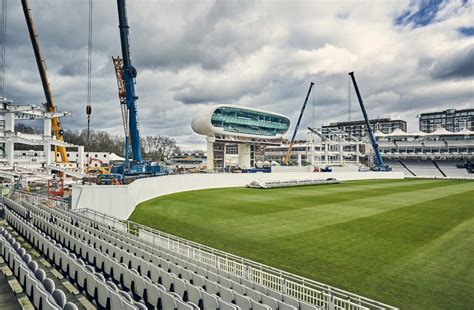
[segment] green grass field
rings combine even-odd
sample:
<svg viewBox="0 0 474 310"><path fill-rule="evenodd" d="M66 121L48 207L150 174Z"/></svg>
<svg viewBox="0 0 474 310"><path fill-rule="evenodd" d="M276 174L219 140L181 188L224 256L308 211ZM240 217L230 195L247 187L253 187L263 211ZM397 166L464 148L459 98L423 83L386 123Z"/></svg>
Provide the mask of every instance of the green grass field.
<svg viewBox="0 0 474 310"><path fill-rule="evenodd" d="M131 215L130 220L291 272L405 309L474 309L474 182L455 180L410 179L406 180L378 180L346 182L342 184L262 190L258 189L236 188L217 189L186 192L164 196L140 204Z"/></svg>

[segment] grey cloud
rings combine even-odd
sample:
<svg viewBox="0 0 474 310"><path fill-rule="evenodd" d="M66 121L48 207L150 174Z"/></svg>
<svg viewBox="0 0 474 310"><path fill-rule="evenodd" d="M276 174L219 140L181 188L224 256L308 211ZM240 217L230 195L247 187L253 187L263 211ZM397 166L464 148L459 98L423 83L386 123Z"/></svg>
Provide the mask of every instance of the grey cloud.
<svg viewBox="0 0 474 310"><path fill-rule="evenodd" d="M132 60L138 71L137 85L140 128L142 135L169 135L180 143L194 149L206 141L191 131L190 120L199 110L211 103L232 103L261 108L287 115L296 120L310 81L316 82L314 93L303 119L302 127L347 119L347 71L356 70L360 88L373 116L397 115L414 123L416 114L426 109L472 107L473 89L467 82L472 80L473 45L463 50L466 38L458 35L456 20L439 21L433 29L429 24L420 31L411 27L392 26L392 15L405 9L402 4L390 2L370 2L329 4L322 2L305 3L293 2L226 1L192 2L188 1L158 2L128 1ZM59 1L30 1L55 99L60 109L72 112L74 116L61 120L65 129L82 129L86 127L87 45L87 2L79 0ZM94 1L94 47L92 80L93 112L91 121L92 127L121 135L123 130L111 57L121 54L115 1ZM8 97L19 103L41 104L44 98L20 3L9 1L6 89ZM352 99L352 119L361 118L354 93ZM314 57L313 52L328 46L332 47Z"/></svg>
<svg viewBox="0 0 474 310"><path fill-rule="evenodd" d="M473 77L474 75L474 45L473 45L453 55L433 61L432 66L430 73L433 78L440 79L459 79Z"/></svg>

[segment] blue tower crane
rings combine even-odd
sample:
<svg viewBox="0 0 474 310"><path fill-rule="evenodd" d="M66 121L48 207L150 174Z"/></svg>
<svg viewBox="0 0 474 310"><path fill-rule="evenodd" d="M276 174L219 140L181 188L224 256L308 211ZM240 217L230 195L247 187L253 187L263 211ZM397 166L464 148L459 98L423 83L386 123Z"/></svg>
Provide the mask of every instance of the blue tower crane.
<svg viewBox="0 0 474 310"><path fill-rule="evenodd" d="M363 114L371 144L373 148L375 155L376 162L374 167L372 167L372 170L377 171L392 171L391 167L385 164L384 163L371 127L370 122L359 90L354 74L354 72L350 72L349 74L352 80L361 109Z"/></svg>

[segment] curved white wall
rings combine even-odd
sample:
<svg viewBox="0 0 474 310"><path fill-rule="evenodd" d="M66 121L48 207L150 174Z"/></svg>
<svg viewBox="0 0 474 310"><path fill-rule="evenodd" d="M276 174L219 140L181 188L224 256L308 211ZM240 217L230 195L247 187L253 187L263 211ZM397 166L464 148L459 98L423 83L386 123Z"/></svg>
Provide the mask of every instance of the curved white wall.
<svg viewBox="0 0 474 310"><path fill-rule="evenodd" d="M138 204L147 200L164 195L178 192L203 189L231 187L242 187L254 180L278 180L313 179L334 177L340 180L375 179L400 179L404 178L403 172L343 172L321 173L297 172L278 172L274 173L242 174L201 174L173 175L140 179L128 185L116 186L82 185L74 186L72 192L72 209L88 208L114 216L123 219L127 219Z"/></svg>

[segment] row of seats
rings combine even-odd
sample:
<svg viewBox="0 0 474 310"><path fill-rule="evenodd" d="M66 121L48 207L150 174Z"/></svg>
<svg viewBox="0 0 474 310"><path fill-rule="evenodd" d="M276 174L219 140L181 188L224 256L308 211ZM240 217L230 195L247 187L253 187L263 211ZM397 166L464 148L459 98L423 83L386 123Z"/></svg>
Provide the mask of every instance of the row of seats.
<svg viewBox="0 0 474 310"><path fill-rule="evenodd" d="M184 278L192 283L195 281L202 286L202 279L197 278L196 274L214 282L223 289L230 289L247 296L251 298L253 303L257 302L266 304L275 309L316 309L315 306L299 301L294 298L271 289L268 289L264 286L208 265L191 263L178 255L174 255L163 253L163 250L158 250L143 243L144 241L128 234L125 235L119 232L114 232L102 225L100 228L93 228L90 224L77 223L77 225L92 234L98 244L102 239L106 244L111 244L124 249L135 256L154 263L158 265L180 277ZM135 264L131 264L132 269L138 266ZM103 232L97 230L101 228L107 230ZM138 259L131 256L132 261ZM124 237L119 239L120 234ZM86 221L91 221L87 217ZM222 292L218 292L219 297ZM129 242L121 241L123 239ZM232 294L226 294L227 297Z"/></svg>
<svg viewBox="0 0 474 310"><path fill-rule="evenodd" d="M71 251L82 254L84 250L80 246L76 250L77 242L72 237L81 239L89 244L93 248L103 253L108 257L97 259L97 255L87 256L83 258L92 263L97 263L96 267L122 285L129 285L133 296L150 304L148 296L144 296L144 283L150 282L162 285L167 291L175 294L192 305L207 309L223 309L237 306L242 309L318 309L314 306L304 303L286 295L269 289L240 277L215 269L210 272L211 266L206 269L198 265L151 247L142 240L137 240L130 235L111 230L104 225L99 225L91 220L63 210L49 210L43 207L37 207L24 203L33 212L41 216L41 223L39 219L33 220L36 225L51 226L46 220L54 213L54 223L59 228L51 229L48 233L68 247ZM114 275L114 269L120 266L110 267L114 264L119 264L128 269L131 274L126 278L131 278L135 275L137 279L129 283L123 283L124 279ZM27 209L20 211L26 214Z"/></svg>
<svg viewBox="0 0 474 310"><path fill-rule="evenodd" d="M65 243L67 244L69 235L87 239L91 246L112 257L112 259L135 271L146 279L152 279L152 281L161 284L167 289L178 293L181 298L187 299L194 304L202 304L203 308L215 309L215 304L219 309L224 309L235 306L228 305L237 298L242 306L246 304L250 305L254 309L270 309L259 303L262 299L267 304L273 305L275 309L294 309L293 307L289 308L284 305L278 305L278 301L266 296L260 297L259 293L247 290L240 284L234 283L235 287L239 286L242 294L252 295L258 302L253 301L244 296L235 296L230 287L232 285L230 280L226 280L227 288L206 278L207 273L205 269L197 267L196 273L181 267L166 260L158 256L150 255L148 257L149 261L137 256L129 254L135 249L124 243L119 248L117 244L117 240L109 240L106 242L94 236L89 235L77 228L68 224L62 220L58 219L56 224L60 227L58 231L64 231L68 234L63 234ZM101 260L98 265L107 264L106 260ZM143 285L139 285L141 280L136 279L138 287L143 287ZM217 281L219 276L217 276L212 280ZM136 295L141 296L140 292ZM110 270L107 265L106 269ZM197 286L198 290L194 287Z"/></svg>
<svg viewBox="0 0 474 310"><path fill-rule="evenodd" d="M53 280L47 277L45 271L37 266L38 265L26 251L4 227L0 227L0 253L18 281L32 302L36 309L43 309L47 310L52 309L77 310L77 306L71 303L67 302L66 297L63 291L55 288L55 284Z"/></svg>
<svg viewBox="0 0 474 310"><path fill-rule="evenodd" d="M77 258L75 254L69 251L58 242L48 236L43 232L39 232L38 228L16 216L10 210L6 210L6 217L7 221L28 240L51 262L81 290L86 294L88 298L96 303L99 308L110 309L139 309L143 310L148 308L144 304L134 301L131 295L111 280L106 278L91 265L84 262L81 258ZM189 307L177 307L172 296L170 297L171 301L167 303L167 298L158 293L157 299L161 300L159 309L181 309L189 310L193 309ZM37 215L31 215L32 221Z"/></svg>
<svg viewBox="0 0 474 310"><path fill-rule="evenodd" d="M153 282L148 278L140 276L136 270L131 270L123 263L119 264L116 259L103 254L84 242L63 232L58 228L32 213L31 218L38 228L42 229L60 244L67 247L75 254L72 258L77 260L75 253L91 264L80 270L71 266L67 254L65 258L61 251L54 256L54 250L48 247L44 248L44 244L36 244L46 257L59 266L64 273L81 289L101 307L115 309L114 300L118 300L117 296L113 296L110 287L126 289L132 296L125 292L121 292L121 296L129 296L130 301L133 297L145 302L152 308L161 309L184 309L188 310L200 308L182 300L183 294L179 296L176 292L172 293L166 290L164 286ZM229 305L204 292L197 292L198 298L197 302L202 304L202 309L237 309L237 307ZM159 279L169 285L168 289L178 288L177 278L173 279L167 277L168 273L159 273ZM106 269L104 263L111 267L106 275L110 277L107 282L102 274L96 273L97 282L92 276L96 270ZM139 308L148 308L140 303L134 303ZM64 247L63 252L72 256ZM136 309L124 306L121 306L126 309ZM23 207L16 206L17 210ZM77 262L81 265L82 259ZM184 287L188 288L185 283L183 281ZM165 277L169 282L163 281ZM103 284L109 284L108 288Z"/></svg>

